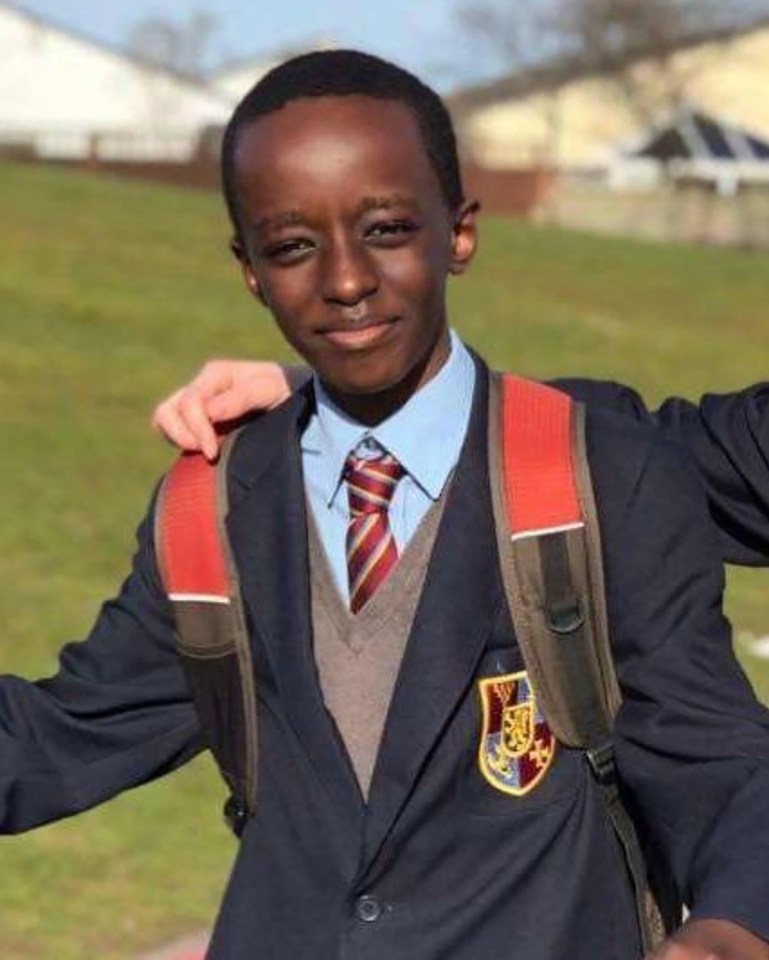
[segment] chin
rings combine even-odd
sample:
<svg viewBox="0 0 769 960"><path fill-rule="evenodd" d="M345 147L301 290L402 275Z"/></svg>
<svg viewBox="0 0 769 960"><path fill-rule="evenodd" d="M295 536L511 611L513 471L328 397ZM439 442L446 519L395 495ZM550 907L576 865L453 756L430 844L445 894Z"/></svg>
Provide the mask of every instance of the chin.
<svg viewBox="0 0 769 960"><path fill-rule="evenodd" d="M394 365L366 363L363 357L353 359L341 369L337 366L331 371L318 370L321 380L334 390L344 394L367 396L388 392L409 379L410 369L405 370L399 365Z"/></svg>

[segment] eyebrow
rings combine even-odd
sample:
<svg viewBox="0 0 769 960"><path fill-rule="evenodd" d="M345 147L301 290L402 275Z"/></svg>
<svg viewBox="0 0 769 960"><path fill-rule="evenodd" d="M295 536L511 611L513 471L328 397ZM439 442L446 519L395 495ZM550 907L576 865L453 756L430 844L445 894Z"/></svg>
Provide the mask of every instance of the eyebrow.
<svg viewBox="0 0 769 960"><path fill-rule="evenodd" d="M381 209L389 209L399 206L410 206L419 208L419 202L415 196L399 194L394 194L383 196L369 196L363 198L356 209L357 216L372 210Z"/></svg>
<svg viewBox="0 0 769 960"><path fill-rule="evenodd" d="M251 226L254 231L262 231L268 229L277 229L283 227L300 225L306 223L300 212L296 210L288 210L272 215L268 215L261 218L254 222Z"/></svg>
<svg viewBox="0 0 769 960"><path fill-rule="evenodd" d="M419 208L419 202L415 196L400 194L377 196L367 196L362 199L355 209L355 215L360 216L373 210L385 210L400 206L409 206ZM265 216L258 219L251 225L251 229L256 232L287 227L304 225L308 223L299 210L287 210L279 213Z"/></svg>

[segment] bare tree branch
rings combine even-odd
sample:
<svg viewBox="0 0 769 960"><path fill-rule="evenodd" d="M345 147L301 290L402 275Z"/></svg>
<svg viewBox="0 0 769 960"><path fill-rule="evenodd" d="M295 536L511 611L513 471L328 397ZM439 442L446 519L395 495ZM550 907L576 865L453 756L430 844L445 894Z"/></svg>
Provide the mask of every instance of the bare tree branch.
<svg viewBox="0 0 769 960"><path fill-rule="evenodd" d="M506 70L524 75L548 57L571 65L575 71L598 74L610 79L641 122L649 126L681 106L693 69L677 56L683 46L706 40L718 41L722 48L743 31L769 19L769 0L628 0L534 0L513 4L506 0L474 0L457 9L457 23L508 65ZM648 84L648 68L644 74L636 69L641 61L656 74L654 84Z"/></svg>
<svg viewBox="0 0 769 960"><path fill-rule="evenodd" d="M474 0L464 4L458 8L455 15L458 26L463 32L481 40L484 46L493 48L492 53L508 67L518 68L524 58L524 34L525 30L520 12L512 13L501 5L491 4L482 0ZM486 42L493 37L493 43Z"/></svg>
<svg viewBox="0 0 769 960"><path fill-rule="evenodd" d="M138 22L131 30L128 40L128 49L134 54L147 62L191 76L200 76L206 71L211 53L211 45L218 28L216 17L204 10L194 10L183 20L178 21L159 16L149 17Z"/></svg>

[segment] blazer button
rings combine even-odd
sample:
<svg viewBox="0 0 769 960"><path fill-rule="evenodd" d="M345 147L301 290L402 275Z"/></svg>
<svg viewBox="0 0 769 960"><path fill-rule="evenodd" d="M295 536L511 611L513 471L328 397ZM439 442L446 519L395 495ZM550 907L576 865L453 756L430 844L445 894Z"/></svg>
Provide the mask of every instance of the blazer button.
<svg viewBox="0 0 769 960"><path fill-rule="evenodd" d="M380 917L382 912L382 908L379 901L376 897L369 895L365 895L358 898L355 904L355 915L360 921L368 923L376 922Z"/></svg>

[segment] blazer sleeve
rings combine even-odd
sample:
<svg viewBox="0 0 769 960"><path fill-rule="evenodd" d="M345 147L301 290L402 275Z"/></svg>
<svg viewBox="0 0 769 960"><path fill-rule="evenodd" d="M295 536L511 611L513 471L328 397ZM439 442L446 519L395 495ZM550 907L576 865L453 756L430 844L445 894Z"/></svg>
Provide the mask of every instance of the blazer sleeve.
<svg viewBox="0 0 769 960"><path fill-rule="evenodd" d="M151 515L140 527L132 571L116 598L104 605L87 640L63 647L56 676L35 682L8 675L0 677L0 833L14 833L85 810L124 790L164 774L188 760L202 747L200 731L174 645L172 616L155 570Z"/></svg>
<svg viewBox="0 0 769 960"><path fill-rule="evenodd" d="M740 392L720 395L708 394L697 404L678 398L667 399L657 411L648 410L640 396L633 389L611 382L576 380L561 380L556 384L576 398L591 405L610 408L656 427L666 436L682 444L691 456L706 487L711 515L718 529L722 556L727 562L753 566L769 566L769 382L757 384Z"/></svg>
<svg viewBox="0 0 769 960"><path fill-rule="evenodd" d="M646 831L671 867L680 891L695 917L729 918L769 940L769 712L758 702L732 652L730 628L720 608L724 583L720 554L699 479L680 448L652 431L599 417L591 413L590 445L604 542L609 613L618 674L624 697L615 728L618 769Z"/></svg>

